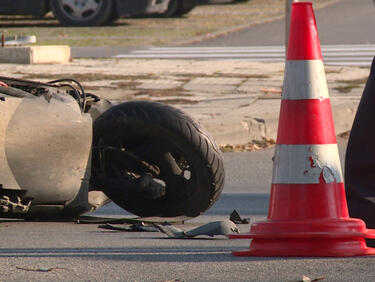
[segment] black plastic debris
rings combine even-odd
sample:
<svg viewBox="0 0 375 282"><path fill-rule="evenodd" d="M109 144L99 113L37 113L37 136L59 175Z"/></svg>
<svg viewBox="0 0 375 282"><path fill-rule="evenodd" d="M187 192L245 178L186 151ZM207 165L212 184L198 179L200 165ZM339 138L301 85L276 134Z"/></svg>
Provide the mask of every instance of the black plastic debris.
<svg viewBox="0 0 375 282"><path fill-rule="evenodd" d="M230 221L231 221L236 224L249 224L250 222L250 218L242 218L239 213L235 210L230 214Z"/></svg>
<svg viewBox="0 0 375 282"><path fill-rule="evenodd" d="M156 227L152 225L145 225L142 221L141 223L137 223L130 225L115 225L108 223L100 225L97 227L99 228L111 230L121 231L130 232L159 232L159 229Z"/></svg>

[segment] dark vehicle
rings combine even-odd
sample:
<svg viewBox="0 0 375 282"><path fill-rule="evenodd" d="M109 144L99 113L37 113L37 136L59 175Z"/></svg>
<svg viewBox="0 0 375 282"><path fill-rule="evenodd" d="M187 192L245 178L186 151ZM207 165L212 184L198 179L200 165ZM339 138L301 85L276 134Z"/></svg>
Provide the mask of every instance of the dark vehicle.
<svg viewBox="0 0 375 282"><path fill-rule="evenodd" d="M0 14L7 15L33 15L37 17L43 17L47 12L51 11L61 24L68 26L97 26L110 23L120 17L142 15L148 14L179 13L185 13L193 8L197 0L0 0Z"/></svg>
<svg viewBox="0 0 375 282"><path fill-rule="evenodd" d="M195 217L207 210L218 198L224 186L224 170L222 156L210 135L197 123L181 111L170 106L154 102L138 101L127 102L115 105L92 94L86 93L83 88L77 81L70 79L62 79L44 83L4 77L0 77L0 217L35 218L74 218L82 214L99 208L112 200L121 207L139 216L155 216L172 217L176 216Z"/></svg>
<svg viewBox="0 0 375 282"><path fill-rule="evenodd" d="M159 13L158 14L163 17L179 17L190 12L194 7L201 4L205 4L207 2L204 0L169 0L168 3L167 9L163 12Z"/></svg>

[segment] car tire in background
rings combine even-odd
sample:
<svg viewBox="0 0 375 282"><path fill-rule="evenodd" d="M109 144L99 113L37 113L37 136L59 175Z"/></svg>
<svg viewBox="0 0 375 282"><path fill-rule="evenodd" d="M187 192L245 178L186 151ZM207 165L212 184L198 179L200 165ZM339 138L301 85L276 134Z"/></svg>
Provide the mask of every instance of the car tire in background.
<svg viewBox="0 0 375 282"><path fill-rule="evenodd" d="M111 18L113 14L114 5L112 0L50 0L50 6L52 11L54 15L61 24L67 26L97 26L102 25L108 23Z"/></svg>

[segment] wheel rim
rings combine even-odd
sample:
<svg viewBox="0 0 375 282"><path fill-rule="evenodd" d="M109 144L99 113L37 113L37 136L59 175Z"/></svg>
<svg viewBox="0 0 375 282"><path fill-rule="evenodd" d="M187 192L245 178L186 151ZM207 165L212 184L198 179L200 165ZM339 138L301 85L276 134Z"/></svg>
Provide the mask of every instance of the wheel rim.
<svg viewBox="0 0 375 282"><path fill-rule="evenodd" d="M62 0L58 2L65 16L72 20L79 21L85 21L90 19L94 17L98 14L100 10L103 5L103 0Z"/></svg>

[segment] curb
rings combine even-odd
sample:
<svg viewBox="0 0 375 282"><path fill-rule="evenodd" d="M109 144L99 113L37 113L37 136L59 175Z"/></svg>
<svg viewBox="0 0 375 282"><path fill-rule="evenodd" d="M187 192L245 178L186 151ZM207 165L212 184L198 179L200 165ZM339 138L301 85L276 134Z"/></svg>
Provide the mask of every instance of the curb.
<svg viewBox="0 0 375 282"><path fill-rule="evenodd" d="M71 60L71 51L69 46L60 45L62 46L36 46L14 47L8 47L0 48L0 63L23 64L40 64L63 63L69 63Z"/></svg>
<svg viewBox="0 0 375 282"><path fill-rule="evenodd" d="M235 145L242 145L250 142L263 140L264 138L276 140L279 119L280 103L280 99L274 99L272 100L258 100L249 106L240 109L229 114L209 119L199 119L199 116L192 114L193 118L197 119L212 135L218 145L224 145L228 144ZM331 103L336 135L344 133L350 130L354 119L359 102L359 100L345 99L331 99ZM181 108L189 113L189 109ZM258 111L262 107L263 112ZM258 112L254 116L254 110Z"/></svg>

